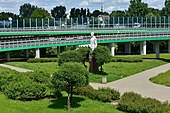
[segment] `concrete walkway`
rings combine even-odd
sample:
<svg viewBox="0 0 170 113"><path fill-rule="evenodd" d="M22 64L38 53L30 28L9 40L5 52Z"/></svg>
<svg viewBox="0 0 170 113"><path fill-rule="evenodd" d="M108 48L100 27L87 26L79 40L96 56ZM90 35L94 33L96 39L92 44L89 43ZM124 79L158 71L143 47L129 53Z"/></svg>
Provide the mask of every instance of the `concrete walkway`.
<svg viewBox="0 0 170 113"><path fill-rule="evenodd" d="M21 68L8 65L4 64L0 64L1 67L10 68L8 69L14 70L20 72L33 72L33 70L30 70Z"/></svg>
<svg viewBox="0 0 170 113"><path fill-rule="evenodd" d="M146 71L136 74L132 76L121 79L110 83L104 84L94 83L90 83L90 85L96 89L100 87L108 87L113 88L119 90L122 95L124 92L128 92L132 91L136 93L140 94L144 97L149 97L154 98L163 102L167 101L167 99L170 103L170 87L163 86L156 84L153 83L148 80L153 77L158 75L159 74L167 71L170 70L170 64L166 64Z"/></svg>

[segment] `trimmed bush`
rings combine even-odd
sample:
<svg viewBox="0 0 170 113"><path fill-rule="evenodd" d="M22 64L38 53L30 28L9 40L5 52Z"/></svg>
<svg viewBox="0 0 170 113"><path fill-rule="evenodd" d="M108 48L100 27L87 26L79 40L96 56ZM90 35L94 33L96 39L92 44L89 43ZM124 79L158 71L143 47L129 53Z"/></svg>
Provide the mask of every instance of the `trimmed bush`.
<svg viewBox="0 0 170 113"><path fill-rule="evenodd" d="M34 58L30 58L26 61L29 63L40 63L53 62L58 62L58 59L56 58L40 58L36 59Z"/></svg>
<svg viewBox="0 0 170 113"><path fill-rule="evenodd" d="M80 54L81 53L75 50L70 50L65 52L64 52L59 55L59 57L58 62L59 66L64 63L69 62L78 62L78 63L82 62L82 55Z"/></svg>
<svg viewBox="0 0 170 113"><path fill-rule="evenodd" d="M131 62L129 63L133 62L131 63L136 62L142 62L143 61L142 58L138 57L112 57L112 62Z"/></svg>
<svg viewBox="0 0 170 113"><path fill-rule="evenodd" d="M118 105L118 109L129 113L168 113L169 110L170 112L170 108L169 104L165 103L163 104L159 101L155 99L147 98L145 98L141 97L141 95L131 92L127 93L124 93L121 98L120 103Z"/></svg>
<svg viewBox="0 0 170 113"><path fill-rule="evenodd" d="M46 86L42 84L35 82L31 81L33 80L28 79L27 80L18 82L10 82L9 84L5 85L5 87L4 94L8 96L8 97L12 99L25 100L38 99L44 97L46 92Z"/></svg>
<svg viewBox="0 0 170 113"><path fill-rule="evenodd" d="M0 73L0 90L7 96L12 99L26 100L35 99L39 99L46 96L46 91L50 89L50 84L51 78L49 74L45 73L40 71L41 72L32 72L24 73L14 72L12 73L8 72L4 72Z"/></svg>
<svg viewBox="0 0 170 113"><path fill-rule="evenodd" d="M119 99L120 95L121 94L117 91L113 89L107 88L102 88L98 90L93 89L91 86L86 86L88 87L80 87L74 90L74 94L78 95L82 95L87 97L93 100L96 100L104 102L112 102L110 101L115 100Z"/></svg>

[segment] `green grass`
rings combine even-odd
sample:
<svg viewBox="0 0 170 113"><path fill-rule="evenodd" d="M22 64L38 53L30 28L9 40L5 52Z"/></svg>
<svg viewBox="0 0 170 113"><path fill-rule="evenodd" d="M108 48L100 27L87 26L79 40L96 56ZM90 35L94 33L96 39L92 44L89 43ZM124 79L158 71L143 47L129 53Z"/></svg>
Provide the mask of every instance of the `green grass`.
<svg viewBox="0 0 170 113"><path fill-rule="evenodd" d="M58 100L52 99L45 99L37 101L29 101L25 102L21 101L8 99L4 94L0 93L0 97L1 103L0 107L1 113L68 113L67 110L66 104L67 102L67 97L64 97ZM115 106L114 106L109 103L103 103L98 101L94 101L84 97L80 96L75 96L73 99L73 103L71 107L71 111L70 113L107 113L123 113L117 110L116 110Z"/></svg>
<svg viewBox="0 0 170 113"><path fill-rule="evenodd" d="M54 62L46 63L34 63L20 62L8 62L5 64L8 64L14 66L23 68L32 70L36 71L39 70L47 72L51 74L52 74L56 71L58 67L58 63Z"/></svg>
<svg viewBox="0 0 170 113"><path fill-rule="evenodd" d="M152 82L157 84L164 85L170 87L170 71L167 71L167 72L159 74L159 75L150 79Z"/></svg>
<svg viewBox="0 0 170 113"><path fill-rule="evenodd" d="M122 78L125 77L141 72L151 68L159 66L165 64L165 62L158 60L150 60L152 61L148 61L133 63L115 62L113 62L106 64L103 66L104 72L105 72L109 75L107 76L108 82L109 82L117 80ZM56 63L36 63L18 62L9 62L5 64L7 64L11 65L28 69L35 70L39 70L47 72L51 74L52 74L57 70L58 66L58 64ZM97 74L90 74L90 82L95 82L100 83L101 81L101 75Z"/></svg>
<svg viewBox="0 0 170 113"><path fill-rule="evenodd" d="M104 70L104 72L106 72L108 74L107 77L108 82L114 81L122 78L125 77L141 72L152 68L155 67L165 64L165 62L157 60L152 60L154 61L150 60L152 61L146 61L134 63L129 63L117 62L113 62L106 64L103 66ZM101 82L101 76L97 74L91 74L90 78L90 82Z"/></svg>

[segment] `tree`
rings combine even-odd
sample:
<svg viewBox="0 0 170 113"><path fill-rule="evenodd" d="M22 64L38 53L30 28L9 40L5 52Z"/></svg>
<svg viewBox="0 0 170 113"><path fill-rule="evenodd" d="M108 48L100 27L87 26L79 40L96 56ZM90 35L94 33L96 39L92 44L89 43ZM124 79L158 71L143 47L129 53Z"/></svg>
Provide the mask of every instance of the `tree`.
<svg viewBox="0 0 170 113"><path fill-rule="evenodd" d="M126 15L125 11L118 10L116 11L111 11L113 12L109 15L112 17L125 17Z"/></svg>
<svg viewBox="0 0 170 113"><path fill-rule="evenodd" d="M90 49L86 47L82 47L77 50L80 54L81 56L81 61L85 67L87 67L85 63L89 58L89 55Z"/></svg>
<svg viewBox="0 0 170 113"><path fill-rule="evenodd" d="M81 53L75 50L68 50L70 51L66 51L64 52L59 55L58 64L60 65L67 62L79 62L80 63L82 61L82 57Z"/></svg>
<svg viewBox="0 0 170 113"><path fill-rule="evenodd" d="M20 10L20 16L23 18L30 18L30 17L34 11L35 10L39 7L29 4L31 3L27 3L21 6L20 7L19 12Z"/></svg>
<svg viewBox="0 0 170 113"><path fill-rule="evenodd" d="M148 8L148 4L143 2L140 0L130 0L130 4L128 10L128 16L129 16L133 17L131 16L136 17L144 17L148 14L149 10Z"/></svg>
<svg viewBox="0 0 170 113"><path fill-rule="evenodd" d="M73 18L75 17L75 10L77 9L73 8L72 8L70 12L70 17Z"/></svg>
<svg viewBox="0 0 170 113"><path fill-rule="evenodd" d="M43 8L38 8L32 13L31 18L51 18L50 13L49 15L48 11Z"/></svg>
<svg viewBox="0 0 170 113"><path fill-rule="evenodd" d="M54 7L51 11L52 16L55 18L65 18L66 16L66 7L64 6L60 6L62 5Z"/></svg>
<svg viewBox="0 0 170 113"><path fill-rule="evenodd" d="M104 46L99 46L96 48L95 49L92 54L96 61L98 67L102 67L100 68L101 70L100 69L101 73L103 70L102 65L105 63L107 63L111 61L111 57L110 50L109 51L108 47Z"/></svg>
<svg viewBox="0 0 170 113"><path fill-rule="evenodd" d="M92 15L90 16L97 17L102 13L98 10L96 10L92 12L94 13L90 14Z"/></svg>
<svg viewBox="0 0 170 113"><path fill-rule="evenodd" d="M165 0L165 7L163 7L161 12L161 16L170 16L170 0Z"/></svg>
<svg viewBox="0 0 170 113"><path fill-rule="evenodd" d="M87 9L87 17L91 17L91 14L89 9Z"/></svg>
<svg viewBox="0 0 170 113"><path fill-rule="evenodd" d="M7 12L1 12L0 15L0 19L3 20L9 20L9 16L10 17L14 20L18 18L19 18L19 16L13 13Z"/></svg>
<svg viewBox="0 0 170 113"><path fill-rule="evenodd" d="M88 85L88 78L89 74L85 67L82 65L78 63L74 63L68 62L70 63L64 63L60 68L59 66L59 70L55 73L54 74L52 80L52 84L54 88L58 91L66 91L68 94L67 104L68 106L68 111L70 111L70 103L72 99L73 91L74 88Z"/></svg>

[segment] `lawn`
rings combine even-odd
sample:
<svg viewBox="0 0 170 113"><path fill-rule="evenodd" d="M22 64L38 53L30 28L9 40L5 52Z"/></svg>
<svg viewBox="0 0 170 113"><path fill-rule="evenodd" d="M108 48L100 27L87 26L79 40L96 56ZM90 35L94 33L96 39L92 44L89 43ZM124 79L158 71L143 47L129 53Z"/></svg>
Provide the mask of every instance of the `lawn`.
<svg viewBox="0 0 170 113"><path fill-rule="evenodd" d="M167 72L159 74L159 75L150 79L152 82L157 84L164 85L170 87L170 71L167 71Z"/></svg>
<svg viewBox="0 0 170 113"><path fill-rule="evenodd" d="M103 66L104 72L108 74L107 76L108 82L114 81L122 78L125 77L141 72L145 70L165 64L165 62L158 60L150 60L152 61L148 61L133 63L115 62L113 62L106 64ZM49 73L52 74L57 70L58 66L58 64L56 63L36 63L18 62L9 62L5 64L7 64L11 65L28 69L35 70L41 70ZM90 77L90 82L95 82L100 83L101 81L101 75L97 74L91 74Z"/></svg>
<svg viewBox="0 0 170 113"><path fill-rule="evenodd" d="M165 62L158 60L152 60L150 61L146 61L134 63L130 63L118 62L113 62L106 64L103 66L104 70L104 72L106 72L108 74L107 77L108 82L114 81L122 78L125 77L141 72L152 68L155 67L165 64ZM97 74L92 74L90 77L90 81L93 82L101 82L101 76L100 76Z"/></svg>
<svg viewBox="0 0 170 113"><path fill-rule="evenodd" d="M21 101L8 99L4 94L0 93L0 97L1 103L0 107L1 113L68 113L67 110L66 104L67 102L67 97L63 97L63 98L57 100L53 99L45 99L37 101L29 101L25 102ZM80 96L75 96L73 99L73 104L70 113L95 113L93 112L100 113L123 113L120 111L116 110L115 106L114 106L109 103L105 103L97 101L91 100L87 98Z"/></svg>

